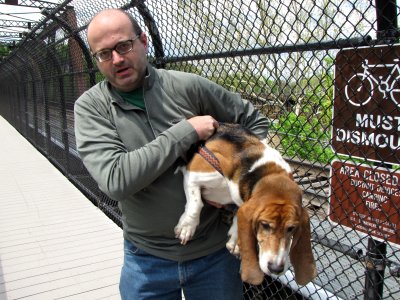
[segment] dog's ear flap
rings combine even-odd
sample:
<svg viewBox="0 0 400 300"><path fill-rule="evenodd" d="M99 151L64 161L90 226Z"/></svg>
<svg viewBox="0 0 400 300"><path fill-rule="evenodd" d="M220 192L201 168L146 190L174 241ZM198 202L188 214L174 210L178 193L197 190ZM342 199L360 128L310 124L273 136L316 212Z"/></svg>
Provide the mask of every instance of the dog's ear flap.
<svg viewBox="0 0 400 300"><path fill-rule="evenodd" d="M315 278L317 273L316 266L312 251L311 244L311 237L309 217L306 209L302 208L302 213L300 226L295 233L292 248L290 252L290 257L292 265L294 269L295 279L298 284L304 285L308 283Z"/></svg>
<svg viewBox="0 0 400 300"><path fill-rule="evenodd" d="M264 278L264 274L261 270L259 265L257 251L257 240L255 234L255 220L254 216L255 208L252 204L250 199L242 205L239 209L237 213L238 227L238 242L240 251L241 259L241 277L243 281L254 285L258 285L262 283Z"/></svg>

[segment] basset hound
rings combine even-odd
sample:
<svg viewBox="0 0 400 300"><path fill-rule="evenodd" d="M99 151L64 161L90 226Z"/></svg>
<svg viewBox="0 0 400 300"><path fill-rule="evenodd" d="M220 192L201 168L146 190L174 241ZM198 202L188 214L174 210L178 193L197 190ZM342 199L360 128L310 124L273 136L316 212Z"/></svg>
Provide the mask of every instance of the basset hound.
<svg viewBox="0 0 400 300"><path fill-rule="evenodd" d="M184 212L175 228L175 235L184 245L191 239L199 222L201 210L204 204L202 200L206 200L225 205L235 203L239 208L228 233L229 239L226 246L233 254L241 256L241 277L243 281L255 285L261 284L264 278L264 273L280 275L287 271L289 263L289 256L294 270L296 282L303 285L312 280L316 275L316 267L312 252L309 216L306 209L302 207L302 191L293 179L291 168L278 152L259 139L249 131L237 125L231 124L221 124L214 134L204 145L219 164L217 168L197 152L184 169L184 187L187 200Z"/></svg>

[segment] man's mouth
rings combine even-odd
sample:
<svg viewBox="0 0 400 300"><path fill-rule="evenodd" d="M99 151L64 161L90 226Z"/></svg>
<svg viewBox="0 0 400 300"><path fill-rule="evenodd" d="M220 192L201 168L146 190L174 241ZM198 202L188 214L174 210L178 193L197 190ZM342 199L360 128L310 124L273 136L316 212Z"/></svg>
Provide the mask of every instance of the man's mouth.
<svg viewBox="0 0 400 300"><path fill-rule="evenodd" d="M126 74L129 70L129 69L127 66L126 68L122 68L117 70L116 73L119 77L120 76L126 75Z"/></svg>

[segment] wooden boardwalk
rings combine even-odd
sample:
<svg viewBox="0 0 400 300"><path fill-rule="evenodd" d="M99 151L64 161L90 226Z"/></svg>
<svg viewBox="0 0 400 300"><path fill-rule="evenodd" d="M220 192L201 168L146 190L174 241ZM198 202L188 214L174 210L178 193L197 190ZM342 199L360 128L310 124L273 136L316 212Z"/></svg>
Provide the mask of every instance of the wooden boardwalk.
<svg viewBox="0 0 400 300"><path fill-rule="evenodd" d="M0 264L0 300L11 299L119 299L118 284L123 258L123 245L122 230L104 215L43 156L0 115Z"/></svg>

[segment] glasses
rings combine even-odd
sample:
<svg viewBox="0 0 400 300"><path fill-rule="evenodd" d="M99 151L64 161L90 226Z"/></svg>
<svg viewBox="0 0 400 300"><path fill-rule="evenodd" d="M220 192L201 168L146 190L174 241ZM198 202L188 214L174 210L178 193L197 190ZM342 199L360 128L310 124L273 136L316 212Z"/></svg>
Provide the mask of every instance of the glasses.
<svg viewBox="0 0 400 300"><path fill-rule="evenodd" d="M137 39L139 38L139 34L132 39L124 41L122 41L116 44L113 48L105 49L99 51L93 54L93 56L98 62L102 62L107 61L112 59L112 53L114 50L120 55L125 54L129 52L133 49L133 42Z"/></svg>

